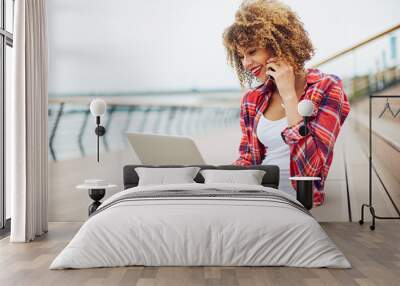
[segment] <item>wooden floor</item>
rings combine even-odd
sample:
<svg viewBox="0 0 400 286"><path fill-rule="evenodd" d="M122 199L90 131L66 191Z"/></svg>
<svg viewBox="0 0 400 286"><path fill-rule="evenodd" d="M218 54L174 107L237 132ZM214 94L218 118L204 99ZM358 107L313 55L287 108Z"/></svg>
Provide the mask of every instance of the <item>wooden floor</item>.
<svg viewBox="0 0 400 286"><path fill-rule="evenodd" d="M225 285L229 286L240 285L246 286L277 285L378 285L386 286L400 285L400 222L379 222L375 231L370 231L367 225L361 226L355 223L322 223L323 227L331 238L343 252L352 264L353 269L314 269L279 267L128 267L75 270L48 270L49 264L68 242L80 227L81 223L50 223L49 233L43 237L28 244L10 244L7 238L0 241L0 285L4 286L31 285L66 285L70 286L79 285L138 285L142 286L165 285L171 286L188 285Z"/></svg>

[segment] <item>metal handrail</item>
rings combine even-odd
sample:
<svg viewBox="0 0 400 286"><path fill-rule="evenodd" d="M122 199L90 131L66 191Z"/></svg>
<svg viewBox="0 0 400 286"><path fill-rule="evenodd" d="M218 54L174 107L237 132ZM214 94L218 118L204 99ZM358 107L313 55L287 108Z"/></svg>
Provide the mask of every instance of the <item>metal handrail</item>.
<svg viewBox="0 0 400 286"><path fill-rule="evenodd" d="M368 44L373 41L386 35L400 28L400 23L399 23L384 31L370 37L354 45L339 52L338 52L331 56L317 63L312 65L313 68L315 68L340 57L357 49Z"/></svg>
<svg viewBox="0 0 400 286"><path fill-rule="evenodd" d="M105 100L108 106L154 106L158 107L160 106L169 107L173 106L180 107L238 107L240 104L240 100L242 93L239 89L235 92L229 93L230 96L223 98L217 96L225 92L217 93L213 93L206 96L205 95L199 96L199 94L194 95L183 93L176 97L176 100L172 100L166 93L164 96L157 96L157 93L152 96L134 93L126 94L118 93L111 95L98 94L88 95L54 96L50 95L48 101L49 104L54 104L67 103L73 105L88 105L95 97L99 97ZM235 93L235 97L231 95Z"/></svg>
<svg viewBox="0 0 400 286"><path fill-rule="evenodd" d="M359 99L363 98L369 94L378 92L396 84L400 83L400 67L398 62L392 60L390 64L387 64L386 57L382 57L385 53L378 54L381 50L372 49L368 50L368 47L381 44L385 41L385 36L391 37L392 33L394 38L398 37L400 29L400 24L397 24L384 31L370 37L317 63L311 66L314 68L325 68L342 78L344 87L350 101L354 102ZM359 55L364 56L362 63L363 68L357 69L359 59ZM365 58L365 51L370 51L370 56ZM353 69L347 67L351 64L353 65Z"/></svg>
<svg viewBox="0 0 400 286"><path fill-rule="evenodd" d="M112 105L107 110L103 124L107 130L106 135L101 138L102 146L105 152L116 151L120 150L122 144L126 147L126 132L130 130L137 132L145 132L181 135L187 135L203 133L206 129L223 128L234 125L238 125L239 117L239 104L233 107L229 106L215 107L217 106L181 106L133 105ZM54 122L49 127L50 136L49 141L49 145L50 157L54 162L67 157L59 148L66 145L71 146L65 151L78 150L80 152L73 156L84 157L89 155L88 150L93 150L90 146L91 143L84 139L94 137L94 129L87 126L94 123L90 120L89 104L84 104L78 105L65 101L54 103L49 101L49 114L50 122ZM68 134L62 133L70 131L62 127L61 125L74 123L76 134L72 137ZM135 122L132 119L138 112L140 116L140 120ZM76 119L82 121L76 124ZM161 126L161 120L166 124ZM68 110L66 105L73 108ZM188 115L193 116L188 120ZM133 129L129 129L132 125L133 121ZM68 154L67 158L72 158Z"/></svg>
<svg viewBox="0 0 400 286"><path fill-rule="evenodd" d="M49 142L50 158L56 161L65 157L62 150L69 152L73 150L61 148L67 141L78 146L71 148L80 152L72 156L87 157L90 144L85 138L90 138L95 132L87 126L91 124L90 117L89 104L96 96L104 99L107 103L106 121L102 122L107 131L120 130L117 134L106 133L101 139L102 146L106 152L119 150L113 145L126 145L126 133L133 124L135 132L144 132L187 135L201 133L210 128L226 127L234 124L238 125L240 100L242 93L239 89L227 89L213 90L189 90L154 92L141 92L81 94L49 94L49 116L52 123L49 128L50 134ZM76 124L78 133L72 137L63 133L64 129L60 125L69 124L75 120L83 120ZM131 123L134 115L140 115L137 121ZM123 119L114 115L116 113L123 114ZM189 115L193 115L191 120L187 120Z"/></svg>

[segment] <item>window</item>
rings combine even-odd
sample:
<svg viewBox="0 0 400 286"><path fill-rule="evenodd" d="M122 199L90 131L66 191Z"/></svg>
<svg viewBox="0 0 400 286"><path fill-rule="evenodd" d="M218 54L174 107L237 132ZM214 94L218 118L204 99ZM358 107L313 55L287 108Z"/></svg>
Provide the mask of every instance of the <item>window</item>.
<svg viewBox="0 0 400 286"><path fill-rule="evenodd" d="M0 0L0 230L1 228L0 235L2 235L5 231L9 231L10 213L10 206L9 201L10 194L6 192L5 183L5 113L6 97L11 91L11 78L12 56L11 54L13 45L13 33L14 11L14 0Z"/></svg>

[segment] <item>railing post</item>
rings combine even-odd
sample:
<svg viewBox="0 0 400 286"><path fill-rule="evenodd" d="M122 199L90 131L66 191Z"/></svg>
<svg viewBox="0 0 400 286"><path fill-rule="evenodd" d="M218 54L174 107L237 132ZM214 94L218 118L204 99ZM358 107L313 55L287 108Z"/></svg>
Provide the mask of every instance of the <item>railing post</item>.
<svg viewBox="0 0 400 286"><path fill-rule="evenodd" d="M113 114L116 109L116 106L112 105L110 109L109 110L109 116L105 127L106 131L105 135L101 137L103 137L103 141L106 152L110 151L109 150L109 148L107 140L107 135L109 134L110 130L110 128L112 117Z"/></svg>
<svg viewBox="0 0 400 286"><path fill-rule="evenodd" d="M56 133L60 119L63 113L64 103L65 102L61 102L60 105L55 122L50 136L49 143L49 147L51 154L52 157L54 161L57 161L55 152L53 146L53 144Z"/></svg>
<svg viewBox="0 0 400 286"><path fill-rule="evenodd" d="M176 106L172 106L171 108L170 106L170 111L167 122L166 133L169 134L171 133L171 128L172 122L174 119L176 115L177 106L176 108Z"/></svg>
<svg viewBox="0 0 400 286"><path fill-rule="evenodd" d="M122 135L125 140L124 139L125 144L127 143L126 136L126 134L129 129L133 115L134 111L136 110L136 106L131 106L130 108L129 106L127 117L124 128L122 130Z"/></svg>
<svg viewBox="0 0 400 286"><path fill-rule="evenodd" d="M139 127L139 132L143 132L145 130L145 126L147 121L147 115L151 110L152 109L150 105L149 107L145 108L143 112L143 117Z"/></svg>
<svg viewBox="0 0 400 286"><path fill-rule="evenodd" d="M152 130L153 133L157 133L158 129L159 130L161 123L162 116L163 112L165 109L165 107L161 106L156 110L157 114L156 119L155 118Z"/></svg>
<svg viewBox="0 0 400 286"><path fill-rule="evenodd" d="M84 113L84 119L82 124L81 127L78 138L78 143L82 158L83 157L86 155L84 148L83 141L82 143L83 136L85 132L86 128L90 113L89 106L88 108Z"/></svg>

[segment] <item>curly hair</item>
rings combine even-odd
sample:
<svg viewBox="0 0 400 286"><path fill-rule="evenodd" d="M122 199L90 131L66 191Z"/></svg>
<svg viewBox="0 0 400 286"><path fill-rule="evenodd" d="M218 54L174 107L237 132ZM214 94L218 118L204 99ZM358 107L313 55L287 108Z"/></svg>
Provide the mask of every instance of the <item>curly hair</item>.
<svg viewBox="0 0 400 286"><path fill-rule="evenodd" d="M297 14L286 5L276 0L259 0L247 1L245 0L241 5L235 16L235 20L233 24L225 29L223 36L223 43L227 52L227 62L235 69L241 85L243 88L246 82L251 86L252 81L256 78L248 71L246 71L238 54L238 48L261 47L266 48L271 52L274 57L284 60L293 67L295 74L297 74L303 70L306 61L310 60L314 53L314 48L304 27Z"/></svg>

